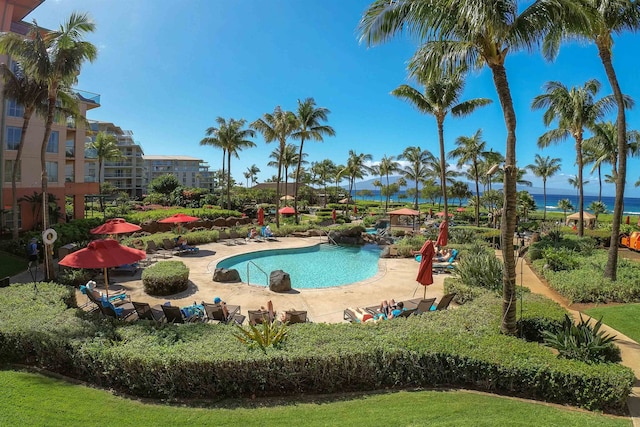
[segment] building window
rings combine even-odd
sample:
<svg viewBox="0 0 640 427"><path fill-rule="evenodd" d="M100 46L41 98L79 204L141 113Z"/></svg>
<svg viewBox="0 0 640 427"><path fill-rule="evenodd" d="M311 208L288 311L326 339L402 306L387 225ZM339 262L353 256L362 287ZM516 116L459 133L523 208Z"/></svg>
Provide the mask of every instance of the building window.
<svg viewBox="0 0 640 427"><path fill-rule="evenodd" d="M22 118L24 115L24 107L16 101L13 99L9 99L8 101L7 114L8 116L13 117L18 117Z"/></svg>
<svg viewBox="0 0 640 427"><path fill-rule="evenodd" d="M49 153L58 153L59 132L57 131L52 131L49 138L46 151Z"/></svg>
<svg viewBox="0 0 640 427"><path fill-rule="evenodd" d="M48 179L49 182L58 182L58 162L51 162L47 161L46 163L46 167Z"/></svg>
<svg viewBox="0 0 640 427"><path fill-rule="evenodd" d="M69 158L75 157L75 141L72 139L65 141L65 156Z"/></svg>
<svg viewBox="0 0 640 427"><path fill-rule="evenodd" d="M65 165L65 182L74 182L75 180L74 165L73 163L68 163L66 164Z"/></svg>
<svg viewBox="0 0 640 427"><path fill-rule="evenodd" d="M13 209L8 209L2 217L4 220L4 225L3 223L4 228L11 230L14 226ZM21 207L19 203L18 206L18 215L17 219L18 223L18 229L22 228L21 213Z"/></svg>
<svg viewBox="0 0 640 427"><path fill-rule="evenodd" d="M5 160L4 175L4 181L7 182L11 182L11 179L13 171L13 166L15 162L15 160ZM17 182L21 182L21 161L18 161L17 178Z"/></svg>
<svg viewBox="0 0 640 427"><path fill-rule="evenodd" d="M6 134L7 150L18 150L20 142L21 136L21 128L17 127L7 126L6 130Z"/></svg>

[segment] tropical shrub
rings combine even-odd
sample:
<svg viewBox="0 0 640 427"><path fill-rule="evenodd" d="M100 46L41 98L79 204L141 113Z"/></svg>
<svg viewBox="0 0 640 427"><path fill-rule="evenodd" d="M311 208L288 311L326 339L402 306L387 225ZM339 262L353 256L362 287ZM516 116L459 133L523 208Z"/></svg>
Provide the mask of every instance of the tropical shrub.
<svg viewBox="0 0 640 427"><path fill-rule="evenodd" d="M600 319L593 325L580 314L580 319L578 323L574 323L572 318L566 313L565 317L560 329L553 331L543 331L544 339L545 344L559 351L558 356L563 358L580 360L587 363L602 362L618 362L621 360L620 353L620 349L614 344L615 336L611 336L600 330L602 323L602 319Z"/></svg>
<svg viewBox="0 0 640 427"><path fill-rule="evenodd" d="M570 250L563 248L547 248L542 251L542 256L546 263L545 267L555 271L572 270L578 267L579 264L576 258L576 254Z"/></svg>
<svg viewBox="0 0 640 427"><path fill-rule="evenodd" d="M92 279L95 273L90 270L82 269L64 269L57 275L56 282L60 283L60 284L77 288L85 284Z"/></svg>
<svg viewBox="0 0 640 427"><path fill-rule="evenodd" d="M453 277L449 277L445 279L444 286L444 290L446 294L451 293L455 293L454 302L460 305L467 303L474 300L488 291L483 288L475 286L470 286L465 284L457 278Z"/></svg>
<svg viewBox="0 0 640 427"><path fill-rule="evenodd" d="M236 326L239 332L235 335L238 340L244 344L254 347L258 346L266 355L268 347L280 348L287 338L288 333L286 324L275 319L271 322L264 322L260 325L256 326L250 324L247 328L237 325Z"/></svg>
<svg viewBox="0 0 640 427"><path fill-rule="evenodd" d="M182 261L161 261L152 266L145 269L142 275L142 280L145 292L150 295L156 295L160 296L176 294L185 290L188 288L188 284L189 270Z"/></svg>
<svg viewBox="0 0 640 427"><path fill-rule="evenodd" d="M492 291L498 291L502 289L503 268L503 263L497 259L494 253L481 244L474 244L471 247L460 260L458 265L455 269L456 277L466 286L483 288Z"/></svg>
<svg viewBox="0 0 640 427"><path fill-rule="evenodd" d="M453 227L449 229L450 243L456 244L466 244L474 242L478 239L477 234L478 234L474 229L465 227L463 228Z"/></svg>

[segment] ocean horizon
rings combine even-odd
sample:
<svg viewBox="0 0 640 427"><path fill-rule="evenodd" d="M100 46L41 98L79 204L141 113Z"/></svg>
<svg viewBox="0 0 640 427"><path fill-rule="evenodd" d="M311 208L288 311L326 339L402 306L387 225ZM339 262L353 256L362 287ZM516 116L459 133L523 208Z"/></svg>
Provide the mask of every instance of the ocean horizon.
<svg viewBox="0 0 640 427"><path fill-rule="evenodd" d="M572 204L577 210L578 202L578 197L575 193L570 195L547 194L546 202L547 212L563 212L558 207L558 202L563 199L569 199ZM630 197L625 197L624 202L623 215L640 215L640 198ZM352 191L352 197L356 200L363 200L380 201L380 190L370 190L373 194L369 196L356 195ZM601 200L606 207L606 214L613 213L615 197L607 196L602 196ZM536 205L536 211L542 212L544 209L544 198L543 194L531 193ZM585 211L589 211L589 205L593 202L598 200L598 196L594 195L584 195L584 207ZM408 203L412 203L412 198L399 198L398 195L406 193L402 192L391 198L393 202ZM458 199L449 199L449 205L457 207L459 203ZM419 198L419 203L428 203L430 200ZM467 200L463 198L461 206L466 206Z"/></svg>

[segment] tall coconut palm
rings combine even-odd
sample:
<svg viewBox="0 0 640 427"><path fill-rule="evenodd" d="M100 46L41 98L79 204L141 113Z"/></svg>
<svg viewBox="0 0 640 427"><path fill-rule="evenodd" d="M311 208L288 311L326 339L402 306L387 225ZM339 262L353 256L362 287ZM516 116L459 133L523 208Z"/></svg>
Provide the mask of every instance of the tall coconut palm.
<svg viewBox="0 0 640 427"><path fill-rule="evenodd" d="M47 111L45 102L48 94L46 85L35 80L26 74L19 68L15 74L6 64L0 64L0 76L4 82L3 93L5 99L13 99L15 102L23 107L23 123L18 147L11 174L12 198L12 216L13 220L12 237L15 241L19 238L18 211L17 182L21 164L21 159L27 132L31 118L35 112L45 117Z"/></svg>
<svg viewBox="0 0 640 427"><path fill-rule="evenodd" d="M288 196L287 192L288 186L288 172L289 168L297 164L298 160L297 146L293 144L286 144L284 152L280 152L280 148L276 147L272 152L269 157L274 159L274 161L269 161L267 165L271 167L281 167L283 171L285 187L285 196ZM285 198L285 206L286 202L287 198Z"/></svg>
<svg viewBox="0 0 640 427"><path fill-rule="evenodd" d="M260 169L254 164L253 164L249 167L248 167L246 172L249 174L249 178L248 178L252 184L256 183L257 181L257 174L260 173Z"/></svg>
<svg viewBox="0 0 640 427"><path fill-rule="evenodd" d="M400 170L400 164L395 160L395 156L388 156L385 154L382 158L378 166L380 176L386 176L386 186L389 187L389 175ZM389 198L388 192L385 199L385 212L388 210Z"/></svg>
<svg viewBox="0 0 640 427"><path fill-rule="evenodd" d="M326 159L315 164L313 168L317 176L319 184L323 186L324 190L324 196L323 207L326 207L327 203L328 195L327 183L330 182L331 178L336 175L336 166L331 159Z"/></svg>
<svg viewBox="0 0 640 427"><path fill-rule="evenodd" d="M543 184L543 197L544 209L543 220L546 220L547 205L546 188L547 179L555 175L561 168L561 158L555 158L551 159L549 156L543 157L536 153L534 161L534 164L530 164L526 166L535 176L542 178Z"/></svg>
<svg viewBox="0 0 640 427"><path fill-rule="evenodd" d="M104 182L104 174L103 167L105 161L115 161L123 158L124 157L117 144L117 139L115 135L101 131L96 136L95 140L87 145L87 147L95 151L98 161L98 181L101 187L101 193L102 191L102 186ZM102 196L100 199L100 209L104 212L104 202Z"/></svg>
<svg viewBox="0 0 640 427"><path fill-rule="evenodd" d="M486 66L490 68L503 113L507 132L503 216L501 231L503 259L505 264L503 279L503 312L501 328L504 333L512 335L516 334L516 279L513 240L516 224L516 118L505 66L505 59L509 53L534 46L552 20L547 12L548 5L541 1L535 1L519 14L517 0L498 0L489 2L482 0L434 0L427 2L420 0L377 0L366 10L360 23L361 39L370 45L383 42L398 34L406 33L419 37L422 44L409 64L413 75L437 76L444 70L449 72L462 68L469 71Z"/></svg>
<svg viewBox="0 0 640 427"><path fill-rule="evenodd" d="M582 237L584 233L584 218L583 161L582 145L585 128L591 127L609 111L616 106L614 96L608 96L596 101L595 98L600 88L600 84L596 79L588 80L583 86L569 89L560 82L551 81L544 85L544 94L536 96L532 103L532 109L546 109L543 118L544 125L548 127L557 119L558 127L544 133L538 140L538 146L543 149L550 145L564 141L567 137L571 136L575 139L576 162L578 169L577 175L579 196L578 207L579 213L578 236Z"/></svg>
<svg viewBox="0 0 640 427"><path fill-rule="evenodd" d="M255 132L251 129L244 128L247 120L243 119L238 120L231 118L227 120L221 117L216 118L217 127L211 127L207 129L207 137L200 141L200 145L208 145L223 149L227 156L226 197L227 209L231 210L231 203L230 190L232 183L230 168L231 168L231 157L239 158L238 152L246 148L254 147L255 143L248 138L255 137Z"/></svg>
<svg viewBox="0 0 640 427"><path fill-rule="evenodd" d="M260 118L253 122L250 126L262 134L266 143L277 141L279 145L279 152L284 154L287 139L293 135L299 128L299 123L294 113L287 111L283 111L280 106L277 106L272 113L266 113ZM280 185L282 178L282 159L279 160L278 173L276 183L276 198L275 202L276 206L276 227L280 227L279 203L280 201Z"/></svg>
<svg viewBox="0 0 640 427"><path fill-rule="evenodd" d="M401 155L397 156L399 160L406 160L409 164L402 169L403 175L414 182L415 188L414 209L418 210L419 185L420 181L426 178L428 174L426 163L434 156L427 150L423 150L418 146L406 147Z"/></svg>
<svg viewBox="0 0 640 427"><path fill-rule="evenodd" d="M461 136L456 139L455 143L457 147L449 153L449 157L458 159L457 166L461 167L466 164L470 163L472 171L471 175L473 176L475 183L475 196L476 200L475 207L475 225L479 227L479 209L480 205L479 182L479 163L486 149L486 143L482 138L482 129L478 129L474 135L469 137Z"/></svg>
<svg viewBox="0 0 640 427"><path fill-rule="evenodd" d="M348 177L349 181L349 191L347 197L346 211L349 211L349 202L355 183L355 179L361 179L369 173L371 169L366 163L372 160L372 154L357 153L353 150L349 150L349 155L346 166L340 174Z"/></svg>
<svg viewBox="0 0 640 427"><path fill-rule="evenodd" d="M45 129L41 146L41 161L43 206L43 228L49 228L49 218L47 204L48 178L46 166L46 149L49 141L60 92L63 88L72 86L76 81L81 69L82 64L87 60L93 62L97 55L96 46L82 39L86 34L95 31L95 25L87 14L72 13L68 19L57 30L45 31L34 24L26 38L15 33L4 33L0 39L0 52L14 57L19 61L26 74L47 86L47 111L45 123ZM49 245L45 245L45 275L47 280L53 279L55 275Z"/></svg>
<svg viewBox="0 0 640 427"><path fill-rule="evenodd" d="M325 122L330 111L323 107L317 107L314 98L308 98L303 101L298 100L298 107L296 116L299 128L293 133L292 138L300 140L300 144L298 158L298 163L296 171L296 183L294 191L294 208L297 213L298 185L299 187L298 178L300 174L301 162L303 159L303 147L305 140L311 139L322 143L324 136L335 136L334 128L320 123ZM300 221L297 214L295 217L296 224Z"/></svg>
<svg viewBox="0 0 640 427"><path fill-rule="evenodd" d="M390 93L405 100L414 106L422 113L434 116L437 124L440 153L440 168L441 174L440 178L444 203L444 219L448 221L447 182L444 175L446 170L445 163L444 121L449 111L455 117L462 117L472 113L476 108L492 103L490 99L480 98L459 102L464 89L464 77L459 71L449 75L440 75L430 78L420 73L416 77L417 81L425 87L424 93L408 85L401 85Z"/></svg>
<svg viewBox="0 0 640 427"><path fill-rule="evenodd" d="M227 176L225 172L226 154L226 148L221 145L221 141L216 137L219 127L213 126L206 129L205 134L207 136L200 141L200 145L204 145L211 146L218 148L222 150L222 165L221 172L223 177ZM220 119L225 120L219 116L216 120L217 125L221 126Z"/></svg>
<svg viewBox="0 0 640 427"><path fill-rule="evenodd" d="M623 0L572 0L576 7L563 7L562 11L565 15L564 19L555 19L553 28L544 40L543 53L547 58L553 58L557 55L562 38L574 39L578 38L595 44L613 93L617 106L617 112L618 172L615 185L616 191L608 258L604 271L604 277L614 281L617 277L618 253L618 241L623 211L624 195L627 171L627 152L625 148L627 141L627 130L625 108L626 102L619 84L612 60L614 40L612 36L628 31L637 31L640 27L640 9L637 1Z"/></svg>
<svg viewBox="0 0 640 427"><path fill-rule="evenodd" d="M568 199L562 199L558 201L558 208L562 210L563 212L563 223L567 224L566 223L567 215L567 211L573 210L575 209L570 200Z"/></svg>

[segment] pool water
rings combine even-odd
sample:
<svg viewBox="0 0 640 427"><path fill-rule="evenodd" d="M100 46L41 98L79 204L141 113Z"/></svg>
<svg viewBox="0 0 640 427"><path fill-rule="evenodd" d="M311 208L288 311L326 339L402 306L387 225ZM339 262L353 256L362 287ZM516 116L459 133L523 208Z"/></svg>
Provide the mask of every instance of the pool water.
<svg viewBox="0 0 640 427"><path fill-rule="evenodd" d="M268 286L268 277L273 270L282 270L290 274L292 289L311 289L332 287L344 285L364 280L374 276L378 271L378 263L381 250L377 245L367 245L360 247L346 247L323 244L304 248L267 250L238 255L222 260L217 264L215 268L232 268L237 269L243 282L247 283L247 264L249 268L249 277L251 284L257 285ZM264 271L266 275L260 269Z"/></svg>

